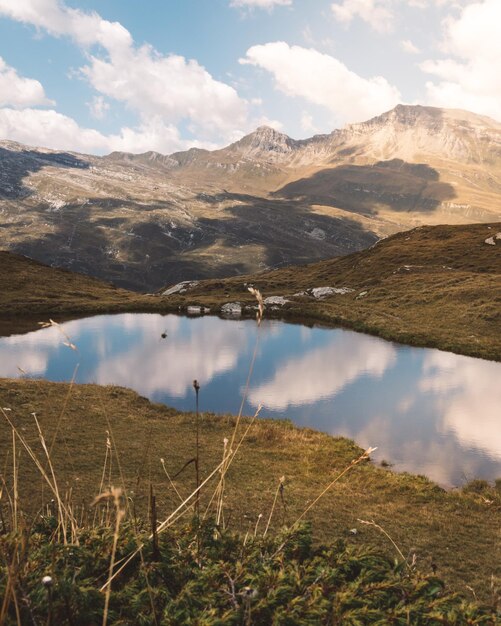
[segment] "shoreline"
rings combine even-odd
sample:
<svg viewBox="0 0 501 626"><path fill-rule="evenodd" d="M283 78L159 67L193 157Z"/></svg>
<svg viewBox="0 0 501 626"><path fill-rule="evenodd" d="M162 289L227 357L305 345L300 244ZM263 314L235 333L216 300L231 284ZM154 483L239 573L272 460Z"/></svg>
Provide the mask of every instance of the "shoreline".
<svg viewBox="0 0 501 626"><path fill-rule="evenodd" d="M274 310L266 309L266 317L288 323L306 326L320 325L326 328L343 328L412 347L435 349L460 355L497 362L501 362L501 346L476 346L462 342L453 344L449 338L429 337L410 331L404 331L388 327L371 324L359 317L349 318L344 313L322 310L314 303L309 305L297 305ZM132 313L156 313L162 315L173 314L185 317L199 317L187 313L188 306L199 306L211 308L220 308L226 301L206 297L202 298L195 296L190 299L177 299L166 303L161 296L155 296L155 301L117 304L110 306L76 306L72 305L60 307L56 310L51 307L37 307L38 311L27 316L22 316L17 312L2 312L0 304L0 337L6 337L15 334L23 334L38 329L40 323L46 321L50 318L60 323L92 316ZM239 301L245 304L241 315L241 319L253 319L255 315L253 300L244 295ZM205 314L223 319L229 319L218 311ZM150 298L154 296L143 296Z"/></svg>

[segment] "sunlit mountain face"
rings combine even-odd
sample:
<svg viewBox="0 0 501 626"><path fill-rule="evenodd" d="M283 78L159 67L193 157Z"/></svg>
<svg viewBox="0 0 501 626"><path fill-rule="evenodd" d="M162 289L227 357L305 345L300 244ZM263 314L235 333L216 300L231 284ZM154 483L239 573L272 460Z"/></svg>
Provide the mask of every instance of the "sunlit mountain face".
<svg viewBox="0 0 501 626"><path fill-rule="evenodd" d="M229 276L342 255L371 246L381 237L422 224L462 224L501 221L501 123L468 112L427 107L401 105L366 122L300 141L265 126L222 149L212 151L195 149L166 155L150 152L138 155L116 152L104 157L43 150L0 140L0 211L2 215L2 246L55 266L71 268L140 291L150 291L187 279Z"/></svg>
<svg viewBox="0 0 501 626"><path fill-rule="evenodd" d="M289 418L298 424L353 438L362 446L378 446L375 459L394 463L396 469L424 474L447 486L460 484L474 477L494 478L501 474L501 442L498 435L497 420L501 398L497 383L501 373L501 364L432 350L411 348L345 330L311 328L266 321L258 328L252 320L227 320L211 317L193 319L149 314L126 314L88 318L63 324L63 332L55 327L0 339L0 376L43 377L52 380L68 380L75 376L77 381L128 386L151 399L185 410L194 409L193 378L201 384L200 398L202 411L237 412L241 403L252 357L256 349L256 358L244 407L245 414L253 414L259 404L263 404L262 417ZM78 350L68 347L68 337Z"/></svg>

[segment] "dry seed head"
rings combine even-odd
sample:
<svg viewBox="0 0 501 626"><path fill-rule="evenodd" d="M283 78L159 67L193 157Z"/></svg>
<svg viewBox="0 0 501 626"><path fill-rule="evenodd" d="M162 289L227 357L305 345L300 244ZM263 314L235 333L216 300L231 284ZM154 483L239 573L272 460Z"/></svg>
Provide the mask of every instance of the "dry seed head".
<svg viewBox="0 0 501 626"><path fill-rule="evenodd" d="M38 324L43 328L53 327L57 329L61 333L65 339L63 342L63 346L64 345L75 351L78 351L76 345L72 343L70 338L62 328L60 324L49 318L49 322L39 322Z"/></svg>
<svg viewBox="0 0 501 626"><path fill-rule="evenodd" d="M258 311L256 317L259 326L264 314L264 310L265 306L261 292L257 289L253 287L248 287L248 291L255 297L258 303Z"/></svg>

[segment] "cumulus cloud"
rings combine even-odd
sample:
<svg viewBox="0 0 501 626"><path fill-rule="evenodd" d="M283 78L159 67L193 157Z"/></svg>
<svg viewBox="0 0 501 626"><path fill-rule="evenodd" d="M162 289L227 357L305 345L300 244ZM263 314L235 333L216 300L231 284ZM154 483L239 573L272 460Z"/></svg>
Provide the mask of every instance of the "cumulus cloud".
<svg viewBox="0 0 501 626"><path fill-rule="evenodd" d="M316 402L323 398L331 397L363 375L377 378L381 378L387 369L396 362L396 352L393 346L368 336L343 334L337 336L326 346L312 350L299 357L290 359L285 363L279 365L270 380L252 389L249 394L249 402L256 406L261 403L268 409L282 411L292 406ZM340 354L346 355L344 359L339 359ZM326 363L331 364L327 368Z"/></svg>
<svg viewBox="0 0 501 626"><path fill-rule="evenodd" d="M69 36L85 51L89 62L79 70L99 94L122 102L139 115L140 123L136 129L123 128L118 138L109 136L104 142L96 131L80 129L75 136L75 143L81 145L121 143L124 149L134 151L145 142L138 136L146 131L145 140L153 127L163 126L166 130L166 135L161 142L166 152L180 147L175 125L182 121L207 144L214 145L215 140L231 141L248 129L248 103L240 97L234 88L213 78L209 72L195 60L189 60L174 54L162 55L149 45L137 46L128 30L119 23L107 21L95 12L89 13L71 8L56 0L0 0L0 14L33 26L54 36ZM52 116L42 116L29 111L26 115L32 122L50 127L50 121L60 115L54 111ZM64 118L61 148L71 129L77 130L75 121ZM98 100L95 110L99 115L105 112L104 100ZM13 114L8 112L3 115L4 126ZM24 104L33 105L39 103L30 101ZM125 142L128 137L131 141L130 146ZM166 140L173 139L172 145Z"/></svg>
<svg viewBox="0 0 501 626"><path fill-rule="evenodd" d="M453 432L466 448L480 448L496 459L501 459L501 430L499 426L499 408L501 404L501 390L499 383L501 369L499 363L474 359L443 352L433 351L427 358L423 367L424 375L419 387L425 391L432 391L438 395L449 396L443 412L443 428Z"/></svg>
<svg viewBox="0 0 501 626"><path fill-rule="evenodd" d="M497 0L485 0L465 6L456 18L449 18L444 24L444 38L442 47L448 57L437 60L428 60L421 64L422 70L437 77L438 80L427 82L427 102L432 105L467 109L501 119L501 75L498 70L501 53L501 39L499 35L499 25L501 21L501 3Z"/></svg>
<svg viewBox="0 0 501 626"><path fill-rule="evenodd" d="M244 59L240 59L240 63L263 68L272 74L277 88L289 96L297 96L315 104L323 106L331 112L337 123L360 121L394 107L401 99L398 89L390 84L384 77L377 76L366 79L349 70L342 62L332 56L299 46L291 46L283 41L253 46L248 50Z"/></svg>
<svg viewBox="0 0 501 626"><path fill-rule="evenodd" d="M347 25L349 24L356 18L363 20L374 30L382 33L392 31L395 25L399 9L403 7L409 7L419 9L425 9L431 6L449 6L455 8L459 8L461 4L470 0L341 0L332 4L331 9L334 16L338 21Z"/></svg>
<svg viewBox="0 0 501 626"><path fill-rule="evenodd" d="M230 7L241 8L250 8L248 9L260 8L270 10L276 6L292 6L292 0L230 0Z"/></svg>
<svg viewBox="0 0 501 626"><path fill-rule="evenodd" d="M73 119L56 111L27 108L20 110L7 107L0 109L0 136L23 143L41 146L54 149L70 150L88 153L105 153L117 150L141 153L150 150L164 152L186 149L193 146L213 148L214 144L182 139L176 126L164 123L162 119L157 117L144 122L136 128L123 127L118 134L106 135L94 129L83 128Z"/></svg>
<svg viewBox="0 0 501 626"><path fill-rule="evenodd" d="M29 78L21 77L14 68L10 66L0 56L0 106L6 106L21 107L53 104L53 102L46 97L42 84L37 80Z"/></svg>
<svg viewBox="0 0 501 626"><path fill-rule="evenodd" d="M344 0L339 3L334 3L330 6L336 19L345 24L349 24L354 18L358 17L369 23L375 31L386 32L392 28L394 16L392 8L392 0Z"/></svg>
<svg viewBox="0 0 501 626"><path fill-rule="evenodd" d="M107 112L110 108L110 106L103 96L94 96L91 101L87 103L89 109L92 116L97 119L102 119L106 116Z"/></svg>
<svg viewBox="0 0 501 626"><path fill-rule="evenodd" d="M409 54L419 54L420 52L419 48L410 40L406 39L408 40L403 40L399 43L403 51L408 53Z"/></svg>

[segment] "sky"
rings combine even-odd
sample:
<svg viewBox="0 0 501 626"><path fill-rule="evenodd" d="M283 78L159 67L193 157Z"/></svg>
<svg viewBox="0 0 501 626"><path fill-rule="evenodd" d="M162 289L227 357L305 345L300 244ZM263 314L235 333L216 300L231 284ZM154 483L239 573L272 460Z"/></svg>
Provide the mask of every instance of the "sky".
<svg viewBox="0 0 501 626"><path fill-rule="evenodd" d="M261 125L268 125L299 139L369 119L402 103L466 109L501 120L501 0L140 0L0 0L0 138L37 146L96 154L120 150L138 153L153 150L166 154L196 146L213 149L229 144Z"/></svg>

